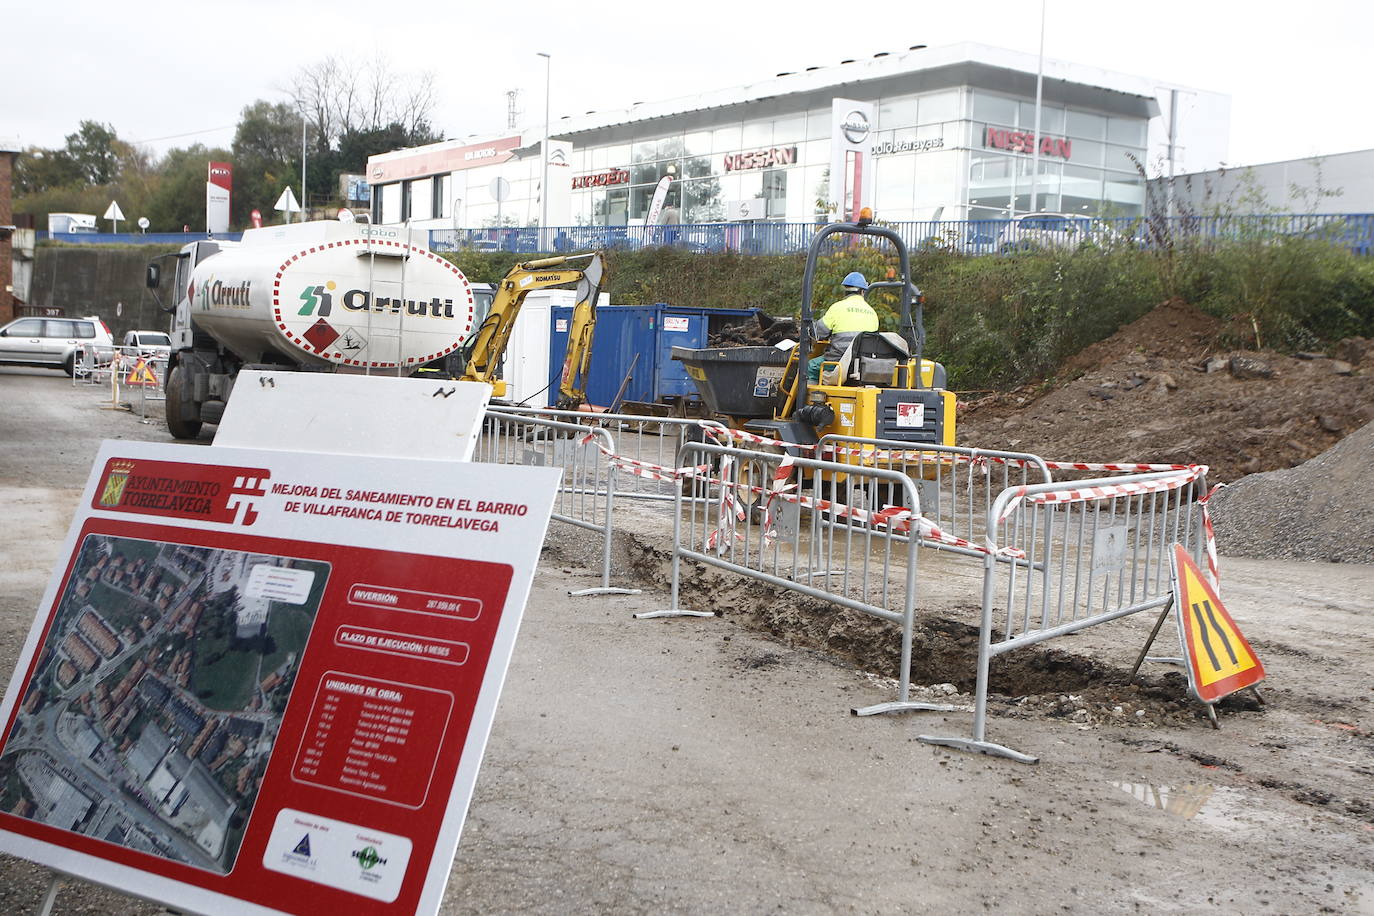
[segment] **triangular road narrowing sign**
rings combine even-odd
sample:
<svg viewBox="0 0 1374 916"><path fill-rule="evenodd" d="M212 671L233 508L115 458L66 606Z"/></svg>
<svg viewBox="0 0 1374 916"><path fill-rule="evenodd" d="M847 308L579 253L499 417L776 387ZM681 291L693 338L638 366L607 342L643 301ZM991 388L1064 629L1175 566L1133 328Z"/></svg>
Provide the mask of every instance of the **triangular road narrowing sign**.
<svg viewBox="0 0 1374 916"><path fill-rule="evenodd" d="M1173 558L1174 606L1179 624L1191 691L1202 703L1213 704L1231 693L1255 685L1265 677L1264 667L1212 588L1182 545L1175 543Z"/></svg>

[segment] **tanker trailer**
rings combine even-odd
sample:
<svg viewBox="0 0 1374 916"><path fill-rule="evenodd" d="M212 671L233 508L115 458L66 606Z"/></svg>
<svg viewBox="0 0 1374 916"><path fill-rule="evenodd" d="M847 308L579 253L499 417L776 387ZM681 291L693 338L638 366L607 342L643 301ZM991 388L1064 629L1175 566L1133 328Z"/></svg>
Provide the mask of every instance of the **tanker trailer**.
<svg viewBox="0 0 1374 916"><path fill-rule="evenodd" d="M189 243L173 256L175 272L170 298L158 304L170 314L172 349L165 377L167 427L175 438L196 438L203 424L218 424L238 373L242 368L282 370L408 374L457 350L474 327L474 289L460 270L428 250L426 232L407 233L406 228L331 221L317 221L247 230L239 242L208 240ZM162 258L147 265L147 286L156 291L161 284Z"/></svg>

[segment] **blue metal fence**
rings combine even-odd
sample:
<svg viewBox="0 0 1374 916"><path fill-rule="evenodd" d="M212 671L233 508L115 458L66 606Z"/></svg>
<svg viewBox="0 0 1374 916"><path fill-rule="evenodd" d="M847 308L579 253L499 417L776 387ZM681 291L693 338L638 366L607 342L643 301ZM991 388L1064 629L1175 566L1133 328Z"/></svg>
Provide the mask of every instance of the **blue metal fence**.
<svg viewBox="0 0 1374 916"><path fill-rule="evenodd" d="M1083 244L1148 248L1257 240L1267 242L1290 238L1324 239L1360 255L1374 254L1374 214L1301 214L1109 219L1057 214L1031 214L1012 219L949 221L911 221L886 224L899 233L911 249L932 248L977 255L1050 248L1071 249ZM430 230L430 245L434 251L476 250L533 253L544 251L627 250L664 246L695 252L737 252L747 254L786 254L806 251L818 227L815 223L717 223L664 226L574 226L549 228L542 246L538 228L483 228ZM203 233L38 233L39 239L85 244L178 245L210 237ZM225 233L214 237L222 241L238 241L243 233Z"/></svg>
<svg viewBox="0 0 1374 916"><path fill-rule="evenodd" d="M183 245L191 242L213 238L218 241L240 241L243 232L227 232L212 236L203 232L139 233L50 233L46 231L40 231L36 234L39 241L48 240L67 243L92 244L161 245Z"/></svg>
<svg viewBox="0 0 1374 916"><path fill-rule="evenodd" d="M1291 238L1325 239L1361 255L1374 254L1374 214L1301 214L1109 219L1057 214L1031 214L1014 219L947 221L911 221L886 224L900 234L911 249L931 248L978 255L1051 248L1070 249L1085 244L1143 248ZM809 223L714 223L667 226L588 226L550 227L542 245L538 228L486 228L431 230L430 243L433 251L503 251L521 253L576 251L595 249L623 250L667 246L695 252L737 252L749 254L786 254L806 251L818 227Z"/></svg>

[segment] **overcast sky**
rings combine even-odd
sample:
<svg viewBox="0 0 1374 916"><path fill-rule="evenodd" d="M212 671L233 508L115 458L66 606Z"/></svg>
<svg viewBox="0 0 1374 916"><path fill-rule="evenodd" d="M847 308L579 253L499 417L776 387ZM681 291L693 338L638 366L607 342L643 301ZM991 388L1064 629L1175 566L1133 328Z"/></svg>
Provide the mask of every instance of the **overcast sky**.
<svg viewBox="0 0 1374 916"><path fill-rule="evenodd" d="M242 106L260 98L281 102L293 72L330 54L359 59L378 57L399 71L432 71L439 92L434 126L448 138L500 132L506 128L506 91L517 88L526 126L543 124L544 50L552 54L552 119L770 79L776 73L925 44L935 46L972 41L1034 53L1038 50L1041 6L1036 0L909 1L897 3L717 2L459 2L413 5L354 1L240 0L236 3L83 1L23 2L5 11L8 71L0 113L0 134L26 145L59 146L83 118L111 124L124 139L144 142L157 152L197 142L228 147ZM1370 50L1374 40L1374 4L1352 0L1222 2L1218 0L1048 0L1045 55L1227 94L1232 98L1230 166L1374 147L1374 117L1370 117Z"/></svg>

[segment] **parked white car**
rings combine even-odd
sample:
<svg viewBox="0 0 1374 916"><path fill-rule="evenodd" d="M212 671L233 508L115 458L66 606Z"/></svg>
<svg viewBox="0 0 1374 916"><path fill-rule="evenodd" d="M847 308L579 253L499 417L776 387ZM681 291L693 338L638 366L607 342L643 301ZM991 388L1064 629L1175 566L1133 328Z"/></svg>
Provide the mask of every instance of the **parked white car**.
<svg viewBox="0 0 1374 916"><path fill-rule="evenodd" d="M997 247L1001 252L1052 248L1059 249L1073 249L1084 243L1111 244L1121 240L1122 236L1094 218L1081 215L1054 213L1033 213L1015 217L1000 230Z"/></svg>
<svg viewBox="0 0 1374 916"><path fill-rule="evenodd" d="M157 358L165 361L170 357L171 343L168 334L160 331L132 330L126 333L122 346L126 353L133 353L140 356Z"/></svg>

